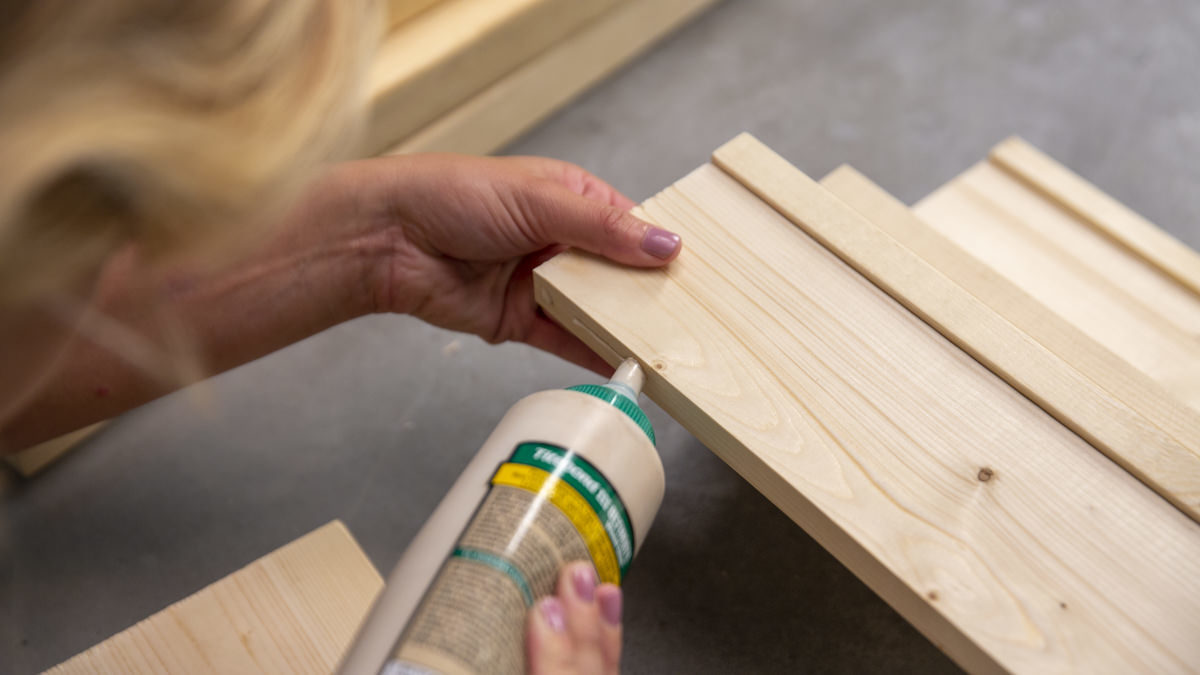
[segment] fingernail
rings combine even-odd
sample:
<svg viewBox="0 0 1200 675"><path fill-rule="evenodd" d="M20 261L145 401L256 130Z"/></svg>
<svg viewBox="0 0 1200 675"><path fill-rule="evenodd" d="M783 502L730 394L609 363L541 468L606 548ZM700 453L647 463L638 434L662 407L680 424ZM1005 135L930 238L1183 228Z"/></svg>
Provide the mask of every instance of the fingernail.
<svg viewBox="0 0 1200 675"><path fill-rule="evenodd" d="M583 601L588 602L593 601L597 582L596 576L591 566L579 565L573 570L572 574L574 586L577 594Z"/></svg>
<svg viewBox="0 0 1200 675"><path fill-rule="evenodd" d="M607 592L600 595L599 602L602 617L609 625L616 626L620 624L623 604L623 596L620 589L616 587L615 592Z"/></svg>
<svg viewBox="0 0 1200 675"><path fill-rule="evenodd" d="M542 599L539 603L539 610L552 630L560 633L565 632L565 611L563 606L557 597L550 596Z"/></svg>
<svg viewBox="0 0 1200 675"><path fill-rule="evenodd" d="M656 227L652 227L647 230L641 243L642 251L661 259L669 258L680 246L681 239L679 235L664 229Z"/></svg>

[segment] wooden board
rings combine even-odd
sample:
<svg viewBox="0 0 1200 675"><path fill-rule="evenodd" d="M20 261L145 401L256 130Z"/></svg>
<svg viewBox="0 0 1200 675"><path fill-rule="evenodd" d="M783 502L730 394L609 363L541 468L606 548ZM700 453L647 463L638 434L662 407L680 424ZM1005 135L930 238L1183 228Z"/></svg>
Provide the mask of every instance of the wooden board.
<svg viewBox="0 0 1200 675"><path fill-rule="evenodd" d="M404 22L414 17L442 0L387 0L386 7L386 21L389 29L394 29Z"/></svg>
<svg viewBox="0 0 1200 675"><path fill-rule="evenodd" d="M1200 255L1162 230L1020 138L1013 137L997 145L990 153L990 161L1096 230L1194 293L1200 293Z"/></svg>
<svg viewBox="0 0 1200 675"><path fill-rule="evenodd" d="M661 38L714 4L717 0L629 0L567 39L541 54L389 150L388 154L424 152L457 152L473 154L489 154L504 146L639 55Z"/></svg>
<svg viewBox="0 0 1200 675"><path fill-rule="evenodd" d="M1177 402L1139 374L1114 370L1116 358L1086 363L1090 368L1079 368L1073 356L1090 353L1087 336L1072 335L1078 342L1055 344L1057 352L1029 333L1064 335L1062 328L1049 324L1055 317L1045 310L1018 324L993 309L981 294L998 304L1034 313L1036 301L1006 290L1012 286L996 275L978 277L988 268L977 261L956 258L956 252L937 249L937 240L894 237L886 229L904 234L917 228L910 222L905 230L895 220L908 210L897 204L888 225L879 225L880 208L872 209L876 222L868 221L751 136L743 135L714 154L715 163L786 217L977 360L1145 482L1193 518L1200 521L1200 415ZM960 264L951 270L971 286L969 291L906 245L919 245L924 253L937 252L939 261ZM1110 387L1102 386L1092 378L1099 375ZM1113 395L1116 387L1123 397Z"/></svg>
<svg viewBox="0 0 1200 675"><path fill-rule="evenodd" d="M336 520L266 556L48 671L54 675L106 673L293 673L332 673L384 581L342 524Z"/></svg>
<svg viewBox="0 0 1200 675"><path fill-rule="evenodd" d="M1040 409L721 170L708 164L644 204L641 215L683 235L685 249L666 270L634 270L570 251L536 270L536 296L548 312L610 360L635 355L648 368L647 394L805 529L960 664L973 671L1181 672L1200 661L1200 526Z"/></svg>
<svg viewBox="0 0 1200 675"><path fill-rule="evenodd" d="M1178 400L1200 411L1200 295L1142 255L1122 245L1067 206L1046 196L1066 190L1058 183L1039 191L992 159L976 165L915 205L914 212L956 245L997 271L1039 302L1167 389ZM1034 169L1027 174L1034 179L1041 174ZM1011 155L1000 146L999 156Z"/></svg>
<svg viewBox="0 0 1200 675"><path fill-rule="evenodd" d="M377 154L420 129L474 94L617 5L619 0L445 0L401 25L386 37L373 64L367 83L371 109L363 155Z"/></svg>
<svg viewBox="0 0 1200 675"><path fill-rule="evenodd" d="M59 459L70 450L82 443L106 425L106 420L44 442L8 456L4 458L24 477L28 478L37 474Z"/></svg>

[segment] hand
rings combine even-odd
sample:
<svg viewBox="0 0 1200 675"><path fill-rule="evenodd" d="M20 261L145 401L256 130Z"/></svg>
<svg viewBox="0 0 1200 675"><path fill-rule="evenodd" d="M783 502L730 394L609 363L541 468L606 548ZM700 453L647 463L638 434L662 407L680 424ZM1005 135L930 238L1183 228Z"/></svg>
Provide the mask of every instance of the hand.
<svg viewBox="0 0 1200 675"><path fill-rule="evenodd" d="M612 584L597 585L595 570L589 562L574 562L562 568L554 595L541 598L527 614L525 641L528 672L532 675L614 675L619 672L622 633L621 618L623 601L620 588Z"/></svg>
<svg viewBox="0 0 1200 675"><path fill-rule="evenodd" d="M568 247L577 247L627 265L642 267L660 267L679 255L680 237L633 217L627 212L634 204L604 182L571 163L536 157L488 158L452 155L418 155L367 160L349 165L355 177L358 208L373 221L386 242L372 281L375 310L407 313L444 328L473 333L492 343L514 340L525 342L603 374L612 370L583 343L541 313L533 298L532 268Z"/></svg>

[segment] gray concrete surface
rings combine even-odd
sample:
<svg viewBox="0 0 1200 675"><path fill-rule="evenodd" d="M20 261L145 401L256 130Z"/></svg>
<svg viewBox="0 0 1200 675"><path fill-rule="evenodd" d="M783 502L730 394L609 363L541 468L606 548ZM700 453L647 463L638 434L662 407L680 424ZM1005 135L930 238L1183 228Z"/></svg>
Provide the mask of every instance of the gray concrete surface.
<svg viewBox="0 0 1200 675"><path fill-rule="evenodd" d="M913 201L981 157L992 144L1017 132L1193 246L1200 246L1200 78L1200 5L1185 1L901 1L729 0L514 145L511 152L551 155L580 163L642 200L705 160L709 151L741 130L750 130L815 177L848 161L906 201ZM519 345L493 347L401 317L379 316L353 322L129 414L44 476L25 485L4 477L0 531L0 672L29 673L54 664L333 518L343 519L381 570L388 568L507 406L526 393L588 379L580 370ZM628 580L626 673L825 672L947 672L955 666L777 510L665 415L653 409L668 478L667 500Z"/></svg>

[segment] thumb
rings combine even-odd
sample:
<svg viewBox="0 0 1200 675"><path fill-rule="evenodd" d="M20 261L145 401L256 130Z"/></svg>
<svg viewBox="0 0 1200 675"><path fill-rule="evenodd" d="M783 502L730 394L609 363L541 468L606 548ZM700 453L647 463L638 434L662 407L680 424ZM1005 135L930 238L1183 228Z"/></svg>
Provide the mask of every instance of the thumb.
<svg viewBox="0 0 1200 675"><path fill-rule="evenodd" d="M541 245L563 244L585 250L624 264L641 267L655 267L663 265L677 257L681 249L681 239L679 235L646 222L619 208L581 196L564 187L548 182L535 199L528 202L528 224L535 237L542 238Z"/></svg>

